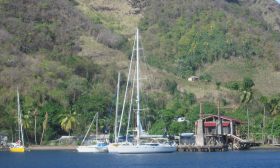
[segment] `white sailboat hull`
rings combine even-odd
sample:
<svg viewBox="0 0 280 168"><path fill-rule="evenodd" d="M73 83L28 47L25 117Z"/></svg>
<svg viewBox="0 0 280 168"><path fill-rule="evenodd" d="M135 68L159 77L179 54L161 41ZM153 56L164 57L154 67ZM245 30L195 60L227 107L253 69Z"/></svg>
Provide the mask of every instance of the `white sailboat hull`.
<svg viewBox="0 0 280 168"><path fill-rule="evenodd" d="M177 147L172 145L166 144L142 144L138 145L128 144L109 144L108 149L109 153L129 154L134 154L151 153L171 153L176 151L177 149Z"/></svg>
<svg viewBox="0 0 280 168"><path fill-rule="evenodd" d="M99 153L103 153L108 152L108 147L106 146L101 146L103 147L95 145L94 145L91 145L87 146L79 146L76 148L78 152L84 152Z"/></svg>

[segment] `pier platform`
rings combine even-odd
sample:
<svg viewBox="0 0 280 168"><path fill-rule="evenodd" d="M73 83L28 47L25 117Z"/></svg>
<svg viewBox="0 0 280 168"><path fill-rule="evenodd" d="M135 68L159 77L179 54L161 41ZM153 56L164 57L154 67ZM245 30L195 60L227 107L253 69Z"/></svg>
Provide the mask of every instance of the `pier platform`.
<svg viewBox="0 0 280 168"><path fill-rule="evenodd" d="M201 146L185 145L178 145L177 147L177 151L182 152L219 152L228 151L228 146Z"/></svg>

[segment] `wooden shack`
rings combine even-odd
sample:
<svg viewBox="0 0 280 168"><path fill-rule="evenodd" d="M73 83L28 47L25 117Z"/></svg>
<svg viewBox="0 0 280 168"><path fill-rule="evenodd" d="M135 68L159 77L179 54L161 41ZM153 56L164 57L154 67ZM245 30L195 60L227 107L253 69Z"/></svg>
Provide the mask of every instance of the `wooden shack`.
<svg viewBox="0 0 280 168"><path fill-rule="evenodd" d="M227 116L209 115L209 116L202 118L203 124L203 129L204 135L218 135L216 134L226 135L230 134L232 135L239 136L240 134L239 128L242 123L240 120L232 118ZM196 126L195 133L197 133L197 123L196 121ZM219 131L219 127L221 123L222 126L220 127L221 129L221 131ZM220 119L220 123L219 121Z"/></svg>

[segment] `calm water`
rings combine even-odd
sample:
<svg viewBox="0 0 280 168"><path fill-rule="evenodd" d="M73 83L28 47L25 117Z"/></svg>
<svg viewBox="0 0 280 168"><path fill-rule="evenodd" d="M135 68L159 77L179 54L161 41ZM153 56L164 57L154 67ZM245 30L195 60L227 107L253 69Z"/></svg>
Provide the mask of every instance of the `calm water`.
<svg viewBox="0 0 280 168"><path fill-rule="evenodd" d="M39 151L37 152L27 152L23 154L8 153L0 152L0 168L73 168L118 168L122 167L127 168L147 168L151 167L156 168L194 168L198 167L215 168L238 168L242 167L251 168L262 168L266 167L273 168L280 168L280 151L252 151L232 152L200 153L185 153L157 154L120 155L114 154L88 154L66 151Z"/></svg>

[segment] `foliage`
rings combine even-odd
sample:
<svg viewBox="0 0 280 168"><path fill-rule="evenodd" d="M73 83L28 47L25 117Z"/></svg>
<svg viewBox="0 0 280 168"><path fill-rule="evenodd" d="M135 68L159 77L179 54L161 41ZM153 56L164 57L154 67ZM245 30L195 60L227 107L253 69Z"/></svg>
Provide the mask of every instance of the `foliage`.
<svg viewBox="0 0 280 168"><path fill-rule="evenodd" d="M239 81L232 81L225 83L225 87L230 89L233 90L239 90L241 86L239 85L241 85Z"/></svg>
<svg viewBox="0 0 280 168"><path fill-rule="evenodd" d="M255 85L252 79L248 77L247 77L243 79L242 86L241 102L244 103L248 103L252 98L253 94L252 87Z"/></svg>
<svg viewBox="0 0 280 168"><path fill-rule="evenodd" d="M144 32L144 38L148 47L148 54L151 60L150 64L162 68L179 76L185 78L194 73L200 67L207 63L212 63L222 58L227 59L234 57L242 57L251 59L255 57L262 57L266 51L271 52L276 49L261 50L263 44L271 42L267 39L260 39L258 34L268 33L262 25L265 24L260 20L258 15L248 10L245 5L238 5L229 1L209 1L205 2L194 0L191 3L183 0L176 0L171 2L167 1L152 1L150 6L145 10L144 17L141 21L140 27Z"/></svg>
<svg viewBox="0 0 280 168"><path fill-rule="evenodd" d="M70 134L70 133L75 127L77 123L77 121L76 117L77 113L75 112L69 112L71 113L63 114L61 115L61 119L60 124L62 129Z"/></svg>
<svg viewBox="0 0 280 168"><path fill-rule="evenodd" d="M177 85L176 81L172 80L174 81L172 81L168 79L166 79L165 82L166 90L167 90L172 94L174 94L177 90Z"/></svg>
<svg viewBox="0 0 280 168"><path fill-rule="evenodd" d="M119 67L114 64L97 65L97 59L103 59L104 54L96 48L97 58L95 54L88 56L80 55L80 36L90 36L109 49L113 56L114 52L128 52L128 34L124 35L118 34L121 24L110 23L110 17L106 18L101 14L94 11L87 17L74 7L80 3L74 0L28 0L24 1L10 0L0 1L0 117L0 129L9 132L9 138L16 134L16 102L15 89L18 84L20 89L24 128L28 139L33 143L35 119L31 112L37 111L37 130L41 132L41 139L45 141L58 138L67 132L76 135L82 134L96 112L99 112L101 127L108 128L112 131L115 88L116 84L116 71ZM160 83L163 87L155 91L153 90L151 95L144 95L140 98L146 103L143 108L148 110L142 113L144 129L155 134L163 134L167 133L177 135L182 132L194 132L194 123L199 115L199 105L194 94L181 92L177 90L184 83L177 78L186 78L214 62L220 59L244 58L247 60L264 58L274 63L274 70L278 72L277 55L277 46L279 42L279 33L272 31L257 12L250 9L240 1L207 1L195 0L191 1L179 0L171 1L150 1L144 10L141 6L143 17L139 25L141 30L146 54L149 64L160 69L170 72L177 76L164 80ZM273 129L271 134L279 136L280 97L276 94L270 97L262 97L254 88L254 81L250 78L246 78L241 82L237 81L223 82L216 82L219 92L225 90L221 84L234 91L240 91L242 104L235 104L239 108L231 110L221 110L221 113L246 121L246 106L250 109L252 120L251 128L253 132L260 132L262 120L263 105L267 111L268 123L265 128L266 133ZM204 114L217 114L217 106L207 98L207 102L202 103L202 110ZM204 72L199 78L207 84L218 80ZM187 121L177 122L178 117L185 117ZM227 99L223 99L225 105L229 105ZM122 89L125 82L121 81ZM199 101L203 100L199 97Z"/></svg>
<svg viewBox="0 0 280 168"><path fill-rule="evenodd" d="M252 79L248 77L247 77L243 79L242 87L244 87L242 89L246 91L247 91L251 90L254 85L255 85Z"/></svg>
<svg viewBox="0 0 280 168"><path fill-rule="evenodd" d="M200 75L199 79L206 82L211 82L212 80L212 76L206 73L201 75Z"/></svg>

